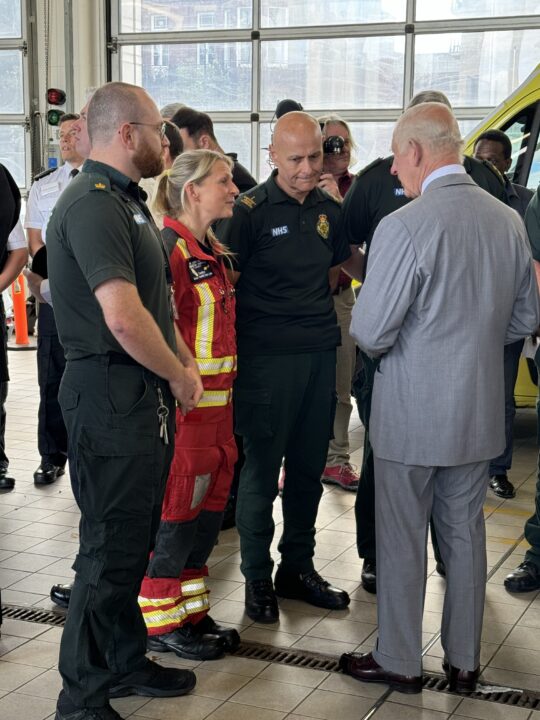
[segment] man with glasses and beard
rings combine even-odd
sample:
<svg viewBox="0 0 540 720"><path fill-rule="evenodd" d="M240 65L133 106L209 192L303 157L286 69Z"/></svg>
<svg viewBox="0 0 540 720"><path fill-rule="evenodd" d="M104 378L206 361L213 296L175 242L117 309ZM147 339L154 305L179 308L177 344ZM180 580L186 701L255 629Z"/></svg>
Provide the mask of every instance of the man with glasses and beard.
<svg viewBox="0 0 540 720"><path fill-rule="evenodd" d="M74 563L76 574L70 600L70 610L61 642L59 668L63 681L55 720L112 720L122 717L109 705L109 699L134 694L154 697L181 696L194 688L195 678L191 671L163 667L146 658L146 630L136 599L159 521L164 489L173 450L175 400L185 413L196 407L203 389L192 357L180 337L175 338L167 285L170 273L162 240L136 184L143 178L161 173L163 149L167 143L159 111L145 90L125 83L108 83L96 91L88 105L88 132L92 150L79 175L70 183L55 206L47 231L49 278L59 334L67 358L59 398L68 433L68 445L76 463L81 514L79 552Z"/></svg>

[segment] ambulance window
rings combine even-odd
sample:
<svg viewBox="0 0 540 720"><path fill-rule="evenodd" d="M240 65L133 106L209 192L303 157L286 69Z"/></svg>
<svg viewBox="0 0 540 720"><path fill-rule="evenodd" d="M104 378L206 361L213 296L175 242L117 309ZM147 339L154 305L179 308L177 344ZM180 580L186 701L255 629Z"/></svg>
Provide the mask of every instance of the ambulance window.
<svg viewBox="0 0 540 720"><path fill-rule="evenodd" d="M512 143L512 164L507 174L511 180L515 173L518 163L526 151L530 137L530 130L534 113L534 107L525 109L517 118L512 120L510 125L502 128L509 137Z"/></svg>
<svg viewBox="0 0 540 720"><path fill-rule="evenodd" d="M536 190L540 184L540 138L537 137L536 142L536 146L534 154L532 160L531 168L527 182L527 187L533 190Z"/></svg>

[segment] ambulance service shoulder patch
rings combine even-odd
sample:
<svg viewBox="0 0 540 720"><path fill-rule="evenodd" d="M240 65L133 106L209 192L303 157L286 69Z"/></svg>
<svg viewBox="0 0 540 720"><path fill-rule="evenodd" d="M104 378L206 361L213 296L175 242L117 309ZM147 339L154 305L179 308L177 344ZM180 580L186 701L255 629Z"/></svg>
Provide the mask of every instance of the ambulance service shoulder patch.
<svg viewBox="0 0 540 720"><path fill-rule="evenodd" d="M256 205L256 201L254 197L247 196L243 196L240 200L241 203L245 205L249 208L251 209L255 207Z"/></svg>

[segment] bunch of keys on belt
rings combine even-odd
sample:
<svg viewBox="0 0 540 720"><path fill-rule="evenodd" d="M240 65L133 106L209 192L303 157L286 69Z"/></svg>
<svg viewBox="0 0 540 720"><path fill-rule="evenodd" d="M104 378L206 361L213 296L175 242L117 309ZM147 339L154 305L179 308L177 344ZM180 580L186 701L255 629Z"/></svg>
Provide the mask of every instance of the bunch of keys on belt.
<svg viewBox="0 0 540 720"><path fill-rule="evenodd" d="M159 404L157 411L158 418L158 422L160 427L159 434L165 445L169 445L169 440L167 424L169 410L163 401L163 396L161 388L158 385L157 392Z"/></svg>

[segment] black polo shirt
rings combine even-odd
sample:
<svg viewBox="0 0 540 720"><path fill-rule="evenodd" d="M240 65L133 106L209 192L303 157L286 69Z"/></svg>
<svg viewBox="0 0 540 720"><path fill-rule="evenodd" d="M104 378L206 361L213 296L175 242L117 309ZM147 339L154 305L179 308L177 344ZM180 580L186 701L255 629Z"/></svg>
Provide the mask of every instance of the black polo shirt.
<svg viewBox="0 0 540 720"><path fill-rule="evenodd" d="M235 269L241 273L237 286L237 330L238 352L246 354L289 354L320 351L335 348L340 342L340 332L337 325L328 277L329 269L344 262L351 254L347 243L336 234L341 206L325 192L316 187L301 204L276 185L275 170L268 180L237 199L232 218L221 222L217 229L217 235L234 253L233 262Z"/></svg>

